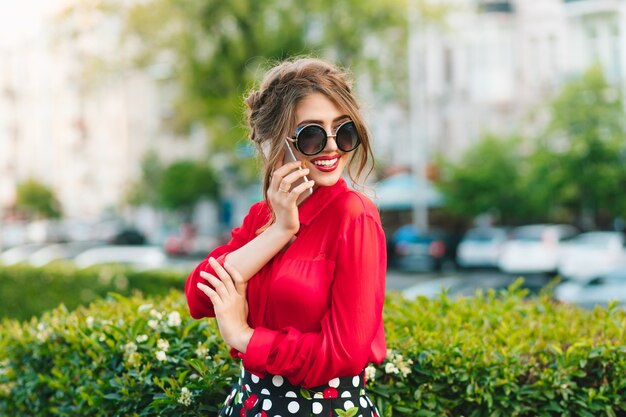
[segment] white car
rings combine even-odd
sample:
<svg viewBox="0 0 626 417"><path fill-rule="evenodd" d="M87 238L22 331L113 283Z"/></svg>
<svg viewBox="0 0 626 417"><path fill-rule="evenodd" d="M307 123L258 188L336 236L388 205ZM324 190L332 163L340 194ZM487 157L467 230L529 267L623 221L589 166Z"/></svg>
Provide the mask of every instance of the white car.
<svg viewBox="0 0 626 417"><path fill-rule="evenodd" d="M481 227L468 230L461 241L457 249L457 264L461 267L497 267L502 247L507 238L507 233L505 229L493 227Z"/></svg>
<svg viewBox="0 0 626 417"><path fill-rule="evenodd" d="M626 240L623 234L619 232L589 232L581 234L566 244L563 249L559 263L558 273L561 277L571 280L584 281L588 278L610 271L621 265L626 264L626 252L624 247Z"/></svg>
<svg viewBox="0 0 626 417"><path fill-rule="evenodd" d="M150 246L104 246L86 250L74 258L74 263L80 268L85 268L96 265L105 264L118 264L127 265L139 269L155 269L164 267L167 262L167 257L164 251L160 247Z"/></svg>
<svg viewBox="0 0 626 417"><path fill-rule="evenodd" d="M28 259L28 263L34 266L41 267L58 260L69 260L74 258L86 250L102 245L102 243L94 242L70 242L68 243L61 243L48 245L30 255Z"/></svg>
<svg viewBox="0 0 626 417"><path fill-rule="evenodd" d="M46 246L45 244L35 243L30 243L13 247L5 251L0 254L0 264L7 266L19 264L27 261L32 254Z"/></svg>
<svg viewBox="0 0 626 417"><path fill-rule="evenodd" d="M512 230L509 240L504 243L498 265L503 272L515 274L528 273L556 273L563 243L579 234L577 229L569 225L549 224L539 224L518 227Z"/></svg>
<svg viewBox="0 0 626 417"><path fill-rule="evenodd" d="M611 271L585 281L567 281L555 287L554 292L554 297L561 302L573 303L584 308L592 308L596 306L607 306L608 302L617 301L621 307L626 307L626 264Z"/></svg>

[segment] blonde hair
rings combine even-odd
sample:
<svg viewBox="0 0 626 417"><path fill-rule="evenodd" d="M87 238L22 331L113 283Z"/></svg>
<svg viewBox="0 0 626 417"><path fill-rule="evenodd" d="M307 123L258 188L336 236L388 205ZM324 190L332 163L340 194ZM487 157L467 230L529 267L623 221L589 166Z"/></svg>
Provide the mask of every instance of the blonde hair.
<svg viewBox="0 0 626 417"><path fill-rule="evenodd" d="M313 93L322 93L354 122L362 144L355 150L348 166L348 173L353 185L358 185L357 180L369 165L366 177L373 169L373 155L370 142L370 136L360 113L360 107L352 91L352 82L347 72L323 60L314 58L299 58L285 61L271 68L266 74L258 89L251 91L245 99L247 121L251 139L256 146L262 159L263 197L269 206L267 191L269 187L273 168L277 163L286 136L291 136L296 124L295 111L297 104L305 97ZM274 216L262 229L272 224L275 220Z"/></svg>

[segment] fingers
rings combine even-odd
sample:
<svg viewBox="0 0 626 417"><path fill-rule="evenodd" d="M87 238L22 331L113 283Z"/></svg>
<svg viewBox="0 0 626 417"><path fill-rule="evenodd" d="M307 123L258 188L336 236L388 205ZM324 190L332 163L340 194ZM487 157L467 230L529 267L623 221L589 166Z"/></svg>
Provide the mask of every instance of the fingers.
<svg viewBox="0 0 626 417"><path fill-rule="evenodd" d="M287 175L292 171L298 169L301 165L301 161L293 161L295 162L290 162L279 167L279 168L275 169L272 175L271 185L274 189L278 189L280 183L286 175Z"/></svg>
<svg viewBox="0 0 626 417"><path fill-rule="evenodd" d="M233 278L213 257L209 257L209 263L221 281L225 289L230 293L235 293L235 288Z"/></svg>
<svg viewBox="0 0 626 417"><path fill-rule="evenodd" d="M226 262L224 262L224 266L226 270L232 278L235 284L235 288L239 295L245 295L247 284L237 269L236 270L233 266Z"/></svg>
<svg viewBox="0 0 626 417"><path fill-rule="evenodd" d="M307 175L311 171L307 168L303 169L299 169L286 175L279 184L279 190L291 191L292 184Z"/></svg>
<svg viewBox="0 0 626 417"><path fill-rule="evenodd" d="M293 194L297 197L303 192L308 189L313 188L314 184L315 186L315 181L311 180L308 181L301 184L300 184L292 189L291 192Z"/></svg>

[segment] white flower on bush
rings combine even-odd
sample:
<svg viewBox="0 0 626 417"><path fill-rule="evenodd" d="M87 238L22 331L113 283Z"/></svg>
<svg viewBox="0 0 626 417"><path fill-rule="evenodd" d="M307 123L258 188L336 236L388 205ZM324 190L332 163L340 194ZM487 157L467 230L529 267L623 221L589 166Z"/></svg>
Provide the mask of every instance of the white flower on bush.
<svg viewBox="0 0 626 417"><path fill-rule="evenodd" d="M165 352L161 350L160 350L158 351L157 351L155 356L158 361L163 362L167 360L167 356Z"/></svg>
<svg viewBox="0 0 626 417"><path fill-rule="evenodd" d="M100 342L104 342L106 339L105 333L104 335L103 333L101 334L100 335L98 339Z"/></svg>
<svg viewBox="0 0 626 417"><path fill-rule="evenodd" d="M154 309L152 309L149 314L157 320L161 320L163 317L162 313L161 313Z"/></svg>
<svg viewBox="0 0 626 417"><path fill-rule="evenodd" d="M167 322L168 326L173 327L179 327L182 321L179 312L175 311L168 314L168 320Z"/></svg>
<svg viewBox="0 0 626 417"><path fill-rule="evenodd" d="M37 325L37 329L36 338L39 340L43 342L49 338L51 332L50 331L44 323L40 323Z"/></svg>
<svg viewBox="0 0 626 417"><path fill-rule="evenodd" d="M208 348L205 346L200 342L198 342L197 347L197 348L195 351L196 355L201 359L204 359L208 357Z"/></svg>
<svg viewBox="0 0 626 417"><path fill-rule="evenodd" d="M159 339L157 343L157 347L158 349L163 351L166 352L168 351L170 346L168 341L164 339Z"/></svg>
<svg viewBox="0 0 626 417"><path fill-rule="evenodd" d="M92 316L88 316L86 319L86 324L88 328L92 328L94 323L94 318Z"/></svg>
<svg viewBox="0 0 626 417"><path fill-rule="evenodd" d="M388 374L398 374L399 372L399 370L393 363L389 362L385 364L385 372Z"/></svg>
<svg viewBox="0 0 626 417"><path fill-rule="evenodd" d="M413 365L413 361L410 359L405 359L401 354L393 352L390 348L389 350L388 348L386 357L387 361L388 361L385 366L385 372L388 374L397 374L401 373L405 377L411 373L411 365Z"/></svg>
<svg viewBox="0 0 626 417"><path fill-rule="evenodd" d="M137 342L138 343L142 343L148 340L148 336L144 334L137 336L136 340Z"/></svg>
<svg viewBox="0 0 626 417"><path fill-rule="evenodd" d="M132 352L129 356L127 360L127 361L131 366L138 367L141 363L141 355L137 352Z"/></svg>
<svg viewBox="0 0 626 417"><path fill-rule="evenodd" d="M152 319L148 321L147 325L151 328L155 330L159 327L158 322L157 320Z"/></svg>
<svg viewBox="0 0 626 417"><path fill-rule="evenodd" d="M375 379L376 375L376 369L374 366L370 365L368 365L365 370L366 378L366 380L371 381L372 381Z"/></svg>
<svg viewBox="0 0 626 417"><path fill-rule="evenodd" d="M123 349L126 355L130 356L131 355L135 352L137 351L137 345L131 341L123 346Z"/></svg>
<svg viewBox="0 0 626 417"><path fill-rule="evenodd" d="M192 394L191 392L188 388L184 387L181 389L181 393L178 399L178 403L182 404L183 405L188 406L191 404L192 400Z"/></svg>
<svg viewBox="0 0 626 417"><path fill-rule="evenodd" d="M140 312L140 313L152 308L153 306L153 304L149 303L147 304L143 304L138 307L138 312Z"/></svg>

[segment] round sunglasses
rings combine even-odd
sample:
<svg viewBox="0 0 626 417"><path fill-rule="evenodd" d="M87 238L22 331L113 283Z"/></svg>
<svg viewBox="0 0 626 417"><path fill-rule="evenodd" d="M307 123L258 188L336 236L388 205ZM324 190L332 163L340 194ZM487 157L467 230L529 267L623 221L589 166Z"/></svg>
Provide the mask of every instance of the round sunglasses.
<svg viewBox="0 0 626 417"><path fill-rule="evenodd" d="M337 144L338 149L344 152L348 152L352 151L358 147L360 143L360 139L354 122L350 121L346 121L337 127L334 135L328 135L325 129L321 126L317 124L308 124L297 129L295 135L287 139L294 143L297 150L301 153L307 156L312 156L321 153L326 146L329 137L333 137Z"/></svg>

